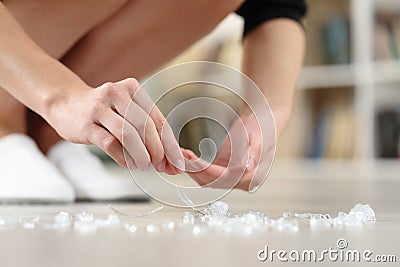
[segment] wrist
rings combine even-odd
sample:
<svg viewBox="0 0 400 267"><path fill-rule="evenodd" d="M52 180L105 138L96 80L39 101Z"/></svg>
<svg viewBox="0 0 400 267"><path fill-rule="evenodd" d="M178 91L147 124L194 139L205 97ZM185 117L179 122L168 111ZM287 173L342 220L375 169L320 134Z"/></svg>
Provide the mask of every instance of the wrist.
<svg viewBox="0 0 400 267"><path fill-rule="evenodd" d="M270 106L275 125L277 137L279 138L286 128L290 120L291 116L292 107L291 103L286 105L282 105L278 107ZM247 105L243 105L240 110L240 115L242 118L245 117L250 116L254 114L254 110L250 109Z"/></svg>
<svg viewBox="0 0 400 267"><path fill-rule="evenodd" d="M276 130L277 138L279 138L282 134L286 128L290 120L291 116L291 105L288 105L288 106L273 108L272 109L272 113L274 118Z"/></svg>
<svg viewBox="0 0 400 267"><path fill-rule="evenodd" d="M35 68L27 74L27 80L28 82L23 85L26 91L30 90L33 91L27 99L26 97L24 103L41 116L46 119L53 108L55 106L59 103L69 98L70 95L77 91L81 91L90 90L91 88L82 81L77 75L67 68L60 62L45 54L37 55L31 60L36 64L41 66L41 68Z"/></svg>
<svg viewBox="0 0 400 267"><path fill-rule="evenodd" d="M60 107L64 104L70 101L71 97L75 94L80 92L83 93L92 90L92 88L86 85L82 82L83 83L63 83L70 85L66 88L62 86L56 88L52 88L43 93L40 99L41 105L40 103L40 108L37 113L42 116L46 121L51 122L51 118L57 115Z"/></svg>

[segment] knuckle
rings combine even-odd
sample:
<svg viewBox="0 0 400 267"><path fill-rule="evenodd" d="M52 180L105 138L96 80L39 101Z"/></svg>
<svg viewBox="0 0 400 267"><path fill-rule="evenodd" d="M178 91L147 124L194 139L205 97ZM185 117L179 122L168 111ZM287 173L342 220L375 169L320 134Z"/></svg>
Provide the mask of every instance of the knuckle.
<svg viewBox="0 0 400 267"><path fill-rule="evenodd" d="M127 79L126 81L132 86L136 88L140 86L138 81L134 78L127 78Z"/></svg>
<svg viewBox="0 0 400 267"><path fill-rule="evenodd" d="M106 92L113 92L115 90L116 86L114 83L110 82L105 82L107 83L104 83L102 87L103 87L103 91Z"/></svg>
<svg viewBox="0 0 400 267"><path fill-rule="evenodd" d="M140 85L138 81L134 78L127 78L126 81L128 85L128 90L129 90L131 95L133 95L140 89Z"/></svg>
<svg viewBox="0 0 400 267"><path fill-rule="evenodd" d="M102 140L102 145L104 150L107 154L111 154L116 151L115 150L117 143L115 142L119 142L116 139L111 136L109 137L107 137Z"/></svg>
<svg viewBox="0 0 400 267"><path fill-rule="evenodd" d="M153 118L153 122L156 128L161 131L163 128L164 127L166 128L163 130L169 130L168 126L169 125L165 123L165 121L164 117L160 116L154 116Z"/></svg>
<svg viewBox="0 0 400 267"><path fill-rule="evenodd" d="M97 120L105 110L105 105L101 100L97 99L93 101L92 101L89 107L88 108L88 113L85 115L84 116L87 120L86 124L88 124L92 122Z"/></svg>
<svg viewBox="0 0 400 267"><path fill-rule="evenodd" d="M104 83L102 87L103 87L104 90L114 90L116 86L115 85L115 84L111 82L108 82Z"/></svg>
<svg viewBox="0 0 400 267"><path fill-rule="evenodd" d="M87 131L86 139L87 143L95 145L96 144L98 139L99 139L99 134L95 127L91 126L87 126Z"/></svg>
<svg viewBox="0 0 400 267"><path fill-rule="evenodd" d="M104 103L100 100L96 100L92 102L92 104L91 109L92 113L97 113L101 112L104 106Z"/></svg>
<svg viewBox="0 0 400 267"><path fill-rule="evenodd" d="M103 94L100 96L104 99L114 98L114 97L118 96L119 92L117 85L113 84L115 83L108 82L103 85L103 91L102 89Z"/></svg>

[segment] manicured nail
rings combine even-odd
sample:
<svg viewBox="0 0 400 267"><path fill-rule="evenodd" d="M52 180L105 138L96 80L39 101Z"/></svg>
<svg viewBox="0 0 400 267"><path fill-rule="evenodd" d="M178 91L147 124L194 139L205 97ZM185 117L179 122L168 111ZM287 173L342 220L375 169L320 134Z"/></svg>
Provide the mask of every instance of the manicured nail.
<svg viewBox="0 0 400 267"><path fill-rule="evenodd" d="M127 164L129 170L136 170L137 168L136 164L131 160L129 160L129 162Z"/></svg>
<svg viewBox="0 0 400 267"><path fill-rule="evenodd" d="M253 193L258 190L259 186L254 185L250 185L249 187L249 191L248 189L249 193Z"/></svg>
<svg viewBox="0 0 400 267"><path fill-rule="evenodd" d="M165 169L165 164L164 160L160 162L157 166L157 170L160 172L164 171Z"/></svg>
<svg viewBox="0 0 400 267"><path fill-rule="evenodd" d="M148 171L150 168L151 164L149 164L143 167L144 168L139 168L140 171Z"/></svg>

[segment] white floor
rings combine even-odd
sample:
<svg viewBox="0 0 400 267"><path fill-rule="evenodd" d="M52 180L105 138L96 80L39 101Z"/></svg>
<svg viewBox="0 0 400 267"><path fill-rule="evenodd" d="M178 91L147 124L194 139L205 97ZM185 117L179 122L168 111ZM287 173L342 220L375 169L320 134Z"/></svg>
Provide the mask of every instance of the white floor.
<svg viewBox="0 0 400 267"><path fill-rule="evenodd" d="M400 174L398 181L387 176L363 178L357 166L343 165L326 166L285 162L276 164L264 186L255 194L251 195L241 192L233 192L223 200L229 204L231 213L247 212L251 210L264 212L270 217L280 217L283 211L322 213L329 213L335 216L340 211L348 211L357 203L369 203L377 214L377 222L358 228L344 228L340 229L326 227L314 229L302 224L298 232L270 230L250 235L207 234L196 236L188 232L176 230L152 234L140 229L134 233L130 233L123 229L110 229L84 234L68 229L62 231L45 229L0 228L0 266L168 266L263 266L289 265L276 260L272 262L260 262L257 258L257 252L267 245L269 249L301 250L310 249L321 251L330 247L336 248L337 239L344 238L348 244L348 249L371 250L376 255L397 255L397 263L386 263L385 266L399 266L400 256ZM49 219L62 210L74 213L85 211L101 217L109 213L106 203L79 203L66 205L0 205L0 216L12 215L23 216L29 215L38 216L43 220ZM165 206L163 210L146 218L128 220L128 222L144 225L153 223L160 224L167 219L178 221L182 218L184 210ZM128 213L145 212L161 205L152 201L148 203L119 203L112 205ZM340 266L353 266L353 263L339 262L332 263L327 260L320 265L332 264ZM373 263L367 264L360 263L359 266L381 266ZM376 175L388 171L381 166ZM309 266L308 261L294 266Z"/></svg>

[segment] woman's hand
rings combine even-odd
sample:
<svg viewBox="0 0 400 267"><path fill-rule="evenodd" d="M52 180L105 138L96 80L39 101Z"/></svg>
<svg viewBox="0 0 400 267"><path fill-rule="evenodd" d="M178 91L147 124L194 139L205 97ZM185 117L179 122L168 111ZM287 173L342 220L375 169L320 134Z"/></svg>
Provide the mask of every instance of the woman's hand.
<svg viewBox="0 0 400 267"><path fill-rule="evenodd" d="M63 97L55 97L44 116L59 134L65 139L75 143L92 144L97 146L110 156L121 166L132 169L148 170L151 164L159 171L164 171L170 174L175 174L184 169L183 155L170 127L162 114L145 91L135 79L130 78L114 83L108 82L94 89L89 87L81 90L65 93Z"/></svg>
<svg viewBox="0 0 400 267"><path fill-rule="evenodd" d="M199 158L191 150L182 149L184 156L189 160L188 174L198 183L203 186L223 188L237 188L248 191L253 191L261 185L265 178L271 165L274 156L275 140L274 133L270 136L264 137L257 120L254 114L248 114L239 118L233 123L229 132L216 157L215 161L211 164Z"/></svg>

